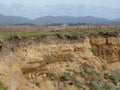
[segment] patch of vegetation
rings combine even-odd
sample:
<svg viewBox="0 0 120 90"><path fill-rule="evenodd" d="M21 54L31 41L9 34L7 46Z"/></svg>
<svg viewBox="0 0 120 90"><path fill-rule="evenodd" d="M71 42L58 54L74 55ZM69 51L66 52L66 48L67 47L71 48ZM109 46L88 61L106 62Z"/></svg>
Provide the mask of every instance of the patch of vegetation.
<svg viewBox="0 0 120 90"><path fill-rule="evenodd" d="M75 74L71 75L71 78L73 82L75 87L79 89L78 90L81 88L82 88L82 83L78 80L77 79L75 75L73 75Z"/></svg>
<svg viewBox="0 0 120 90"><path fill-rule="evenodd" d="M120 70L111 72L112 73L106 73L104 76L105 79L103 79L103 78L100 74L95 71L94 67L89 65L90 64L84 63L82 64L83 70L79 72L75 71L77 70L71 69L66 69L66 73L65 71L62 76L60 78L61 81L65 82L67 82L65 81L70 82L69 85L73 85L79 90L82 88L84 90L85 90L86 87L89 87L90 89L91 90L120 90L120 88L118 88L116 83L113 82L119 82L120 80ZM82 82L76 77L80 77L79 76L83 78L85 78L83 79L86 81ZM109 81L104 80L106 79Z"/></svg>
<svg viewBox="0 0 120 90"><path fill-rule="evenodd" d="M117 84L119 81L120 83L120 70L116 70L118 71L113 71L110 73L105 73L104 76L105 79L110 80L114 83Z"/></svg>
<svg viewBox="0 0 120 90"><path fill-rule="evenodd" d="M4 86L0 80L0 90L7 90L7 87Z"/></svg>
<svg viewBox="0 0 120 90"><path fill-rule="evenodd" d="M56 34L58 38L63 39L65 38L65 35L63 34Z"/></svg>
<svg viewBox="0 0 120 90"><path fill-rule="evenodd" d="M92 81L91 84L92 89L96 90L100 90L100 87L98 83L94 81Z"/></svg>
<svg viewBox="0 0 120 90"><path fill-rule="evenodd" d="M95 82L97 81L93 81L91 82L90 82L89 86L91 90L120 90L118 87L111 83L103 81L99 81Z"/></svg>
<svg viewBox="0 0 120 90"><path fill-rule="evenodd" d="M114 85L109 83L105 83L105 86L104 86L106 90L117 90L117 87Z"/></svg>
<svg viewBox="0 0 120 90"><path fill-rule="evenodd" d="M102 77L97 76L96 72L95 75L98 77L96 79L92 79L94 78L94 75L89 76L89 78L90 82L88 83L87 84L91 90L119 90L119 88L112 83L105 81L101 78Z"/></svg>
<svg viewBox="0 0 120 90"><path fill-rule="evenodd" d="M69 67L68 63L66 66L67 67Z"/></svg>
<svg viewBox="0 0 120 90"><path fill-rule="evenodd" d="M54 80L55 78L55 73L51 71L52 72L48 72L47 75L51 80Z"/></svg>
<svg viewBox="0 0 120 90"><path fill-rule="evenodd" d="M110 28L106 29L98 29L84 30L76 30L62 31L54 31L56 32L49 31L35 32L29 32L17 31L19 32L16 31L12 32L14 31L10 32L11 31L7 32L9 31L4 32L0 32L0 38L4 39L8 39L10 36L14 35L18 35L25 38L37 36L47 36L56 35L60 38L62 39L66 36L71 36L69 37L76 38L80 37L84 38L85 34L96 34L100 32L109 32L120 31L120 29L118 28Z"/></svg>
<svg viewBox="0 0 120 90"><path fill-rule="evenodd" d="M86 74L91 74L95 72L93 68L94 67L89 66L87 63L83 63L83 67L85 75Z"/></svg>
<svg viewBox="0 0 120 90"><path fill-rule="evenodd" d="M97 56L98 53L97 50L96 50L92 48L91 47L91 51L94 56Z"/></svg>
<svg viewBox="0 0 120 90"><path fill-rule="evenodd" d="M106 32L111 32L120 31L120 29L118 28L106 28L104 29L95 29L89 30L89 33L92 34L98 34L99 32L108 33Z"/></svg>
<svg viewBox="0 0 120 90"><path fill-rule="evenodd" d="M60 78L61 81L70 81L71 79L71 77L69 73L64 72L64 73Z"/></svg>
<svg viewBox="0 0 120 90"><path fill-rule="evenodd" d="M83 85L82 84L76 77L75 71L76 73L76 71L71 69L67 69L67 72L64 72L60 79L62 81L71 81L70 85L74 85L77 89L78 87L78 90L81 88L82 88ZM73 73L70 73L71 72Z"/></svg>
<svg viewBox="0 0 120 90"><path fill-rule="evenodd" d="M120 72L119 71L115 72L117 71L111 73L107 73L104 75L104 79L105 78L112 81L112 82L105 81L100 75L100 74L97 73L91 65L90 67L87 63L83 63L83 67L84 75L82 75L86 82L86 84L90 89L91 90L120 90L116 85L114 82L120 81L120 77L119 79L120 75Z"/></svg>
<svg viewBox="0 0 120 90"><path fill-rule="evenodd" d="M66 72L64 72L60 79L61 81L66 82L70 82L69 85L73 85L79 90L82 88L83 90L87 90L84 88L89 87L90 89L91 90L120 90L120 88L117 87L117 84L113 83L115 82L119 82L120 80L120 71L118 70L119 71L114 71L110 73L106 73L104 76L107 80L107 81L104 79L103 78L100 74L95 71L94 67L89 65L90 64L84 63L82 65L83 68L84 69L79 72L73 69L66 69ZM80 81L78 77L81 77L86 81L82 82Z"/></svg>
<svg viewBox="0 0 120 90"><path fill-rule="evenodd" d="M66 71L75 73L77 71L74 69L66 69Z"/></svg>
<svg viewBox="0 0 120 90"><path fill-rule="evenodd" d="M65 90L65 88L61 88L58 90Z"/></svg>

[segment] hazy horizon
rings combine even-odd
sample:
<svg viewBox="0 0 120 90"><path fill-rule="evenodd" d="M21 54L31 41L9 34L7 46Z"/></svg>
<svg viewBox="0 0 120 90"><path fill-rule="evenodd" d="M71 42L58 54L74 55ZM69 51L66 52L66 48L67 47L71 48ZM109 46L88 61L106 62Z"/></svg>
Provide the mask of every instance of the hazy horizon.
<svg viewBox="0 0 120 90"><path fill-rule="evenodd" d="M59 0L61 1L53 0L46 0L42 1L36 0L14 0L8 1L10 0L3 0L5 1L0 0L0 13L6 15L20 16L32 19L44 16L59 16L63 15L64 16L76 16L74 17L83 16L93 16L101 18L113 19L120 18L120 7L119 5L120 1L116 0L105 0L107 1L101 0L83 0L85 1L79 0Z"/></svg>

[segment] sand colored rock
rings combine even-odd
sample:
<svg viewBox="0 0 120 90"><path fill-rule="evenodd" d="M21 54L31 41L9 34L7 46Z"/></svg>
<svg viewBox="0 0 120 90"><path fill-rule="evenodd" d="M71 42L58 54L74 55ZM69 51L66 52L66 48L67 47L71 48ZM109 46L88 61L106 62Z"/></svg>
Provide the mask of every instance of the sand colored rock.
<svg viewBox="0 0 120 90"><path fill-rule="evenodd" d="M92 47L97 51L98 56L100 56L104 58L104 59L108 61L108 63L116 62L120 62L120 37L119 36L115 37L114 34L111 34L107 36L104 36L100 34L96 34L98 35L92 35L94 36L91 35L90 39Z"/></svg>

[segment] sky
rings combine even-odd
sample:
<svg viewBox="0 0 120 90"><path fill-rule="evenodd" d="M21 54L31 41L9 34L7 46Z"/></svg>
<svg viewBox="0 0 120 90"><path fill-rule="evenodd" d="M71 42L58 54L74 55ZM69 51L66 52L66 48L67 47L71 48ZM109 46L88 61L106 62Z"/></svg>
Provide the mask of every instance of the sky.
<svg viewBox="0 0 120 90"><path fill-rule="evenodd" d="M0 0L0 13L6 15L22 16L25 17L33 19L38 17L47 16L56 16L60 15L69 16L77 16L75 17L82 16L92 16L104 18L113 19L120 18L120 0Z"/></svg>

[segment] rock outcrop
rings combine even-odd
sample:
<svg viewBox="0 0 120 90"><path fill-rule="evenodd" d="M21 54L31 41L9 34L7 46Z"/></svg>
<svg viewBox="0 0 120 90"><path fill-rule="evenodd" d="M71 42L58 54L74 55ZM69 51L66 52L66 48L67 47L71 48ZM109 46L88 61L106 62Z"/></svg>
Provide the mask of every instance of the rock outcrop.
<svg viewBox="0 0 120 90"><path fill-rule="evenodd" d="M90 36L90 41L92 46L97 52L98 56L99 56L103 58L109 62L107 63L120 62L120 36L119 32L115 32L113 33L101 33L93 35Z"/></svg>

